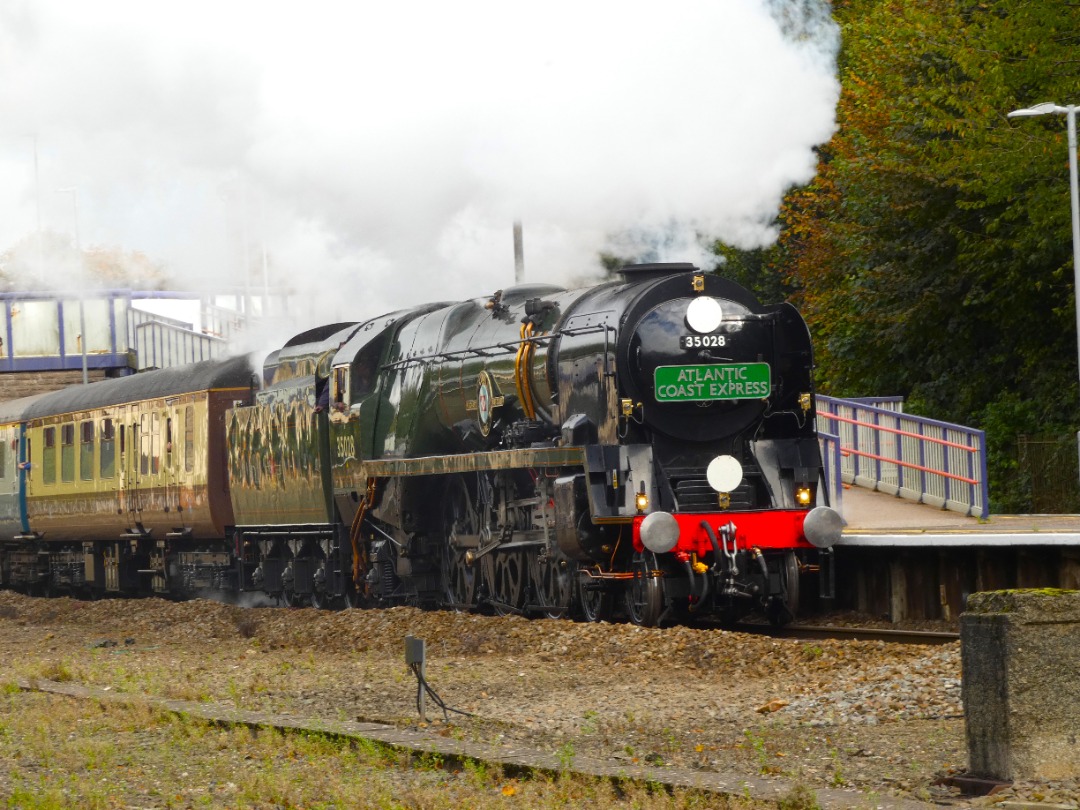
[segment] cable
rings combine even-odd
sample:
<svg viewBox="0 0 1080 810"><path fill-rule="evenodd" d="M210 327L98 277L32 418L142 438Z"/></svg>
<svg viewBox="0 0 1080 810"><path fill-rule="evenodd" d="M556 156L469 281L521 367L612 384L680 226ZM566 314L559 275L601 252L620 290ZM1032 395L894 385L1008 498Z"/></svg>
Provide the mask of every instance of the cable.
<svg viewBox="0 0 1080 810"><path fill-rule="evenodd" d="M473 713L448 707L428 683L421 672L421 664L418 662L408 665L417 678L418 684L416 702L418 713L421 713L421 699L425 691L431 698L436 705L443 711L445 720L449 720L448 712L454 712L461 715L471 717L475 716Z"/></svg>

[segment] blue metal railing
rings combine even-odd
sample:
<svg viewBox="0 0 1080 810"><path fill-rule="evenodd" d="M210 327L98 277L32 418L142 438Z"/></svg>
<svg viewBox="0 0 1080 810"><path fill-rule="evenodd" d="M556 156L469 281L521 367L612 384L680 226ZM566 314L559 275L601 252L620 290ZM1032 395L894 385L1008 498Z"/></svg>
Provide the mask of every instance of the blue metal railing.
<svg viewBox="0 0 1080 810"><path fill-rule="evenodd" d="M824 461L826 481L829 492L829 505L842 514L843 486L840 439L839 435L827 433L819 430L818 436L822 451L822 457Z"/></svg>
<svg viewBox="0 0 1080 810"><path fill-rule="evenodd" d="M985 432L966 427L911 415L858 400L840 399L818 395L816 401L820 428L839 435L839 461L843 481L934 506L982 518L989 517L989 506ZM825 444L826 453L833 448Z"/></svg>

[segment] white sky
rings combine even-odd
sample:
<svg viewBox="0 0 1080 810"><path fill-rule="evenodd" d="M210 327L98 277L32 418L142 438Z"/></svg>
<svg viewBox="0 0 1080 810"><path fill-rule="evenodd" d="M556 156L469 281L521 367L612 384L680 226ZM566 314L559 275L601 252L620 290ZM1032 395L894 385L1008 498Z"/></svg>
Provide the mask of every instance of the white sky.
<svg viewBox="0 0 1080 810"><path fill-rule="evenodd" d="M243 287L245 248L253 286L268 280L295 289L294 311L313 321L360 318L422 301L474 297L513 283L512 221L524 221L527 280L572 283L597 274L596 253L636 243L665 245L655 259L698 260L698 234L751 248L776 238L771 224L785 189L813 177L813 146L827 141L835 128L837 31L824 0L709 0L510 3L492 0L307 2L0 0L0 252L37 229L38 193L43 228L73 232L72 197L55 189L77 186L81 244L139 250L164 263L179 288Z"/></svg>

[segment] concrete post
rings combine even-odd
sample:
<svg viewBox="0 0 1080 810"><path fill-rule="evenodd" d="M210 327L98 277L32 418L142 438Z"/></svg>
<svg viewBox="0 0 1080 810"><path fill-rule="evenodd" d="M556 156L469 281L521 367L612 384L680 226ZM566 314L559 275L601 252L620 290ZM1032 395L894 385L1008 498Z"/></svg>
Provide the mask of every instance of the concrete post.
<svg viewBox="0 0 1080 810"><path fill-rule="evenodd" d="M1040 589L973 593L961 618L962 688L970 771L972 775L1002 780L1080 778L1080 591Z"/></svg>

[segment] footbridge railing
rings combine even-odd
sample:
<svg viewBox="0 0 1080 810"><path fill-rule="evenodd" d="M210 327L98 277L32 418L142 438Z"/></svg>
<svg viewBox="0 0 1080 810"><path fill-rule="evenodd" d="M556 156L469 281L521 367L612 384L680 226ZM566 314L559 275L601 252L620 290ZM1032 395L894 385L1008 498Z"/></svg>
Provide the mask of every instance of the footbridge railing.
<svg viewBox="0 0 1080 810"><path fill-rule="evenodd" d="M839 442L823 441L827 470L832 471L838 460L829 457L834 448L838 448L840 475L844 482L896 495L906 499L982 518L989 515L985 432L966 427L902 413L896 400L848 400L818 395L816 399L819 432L839 437Z"/></svg>

